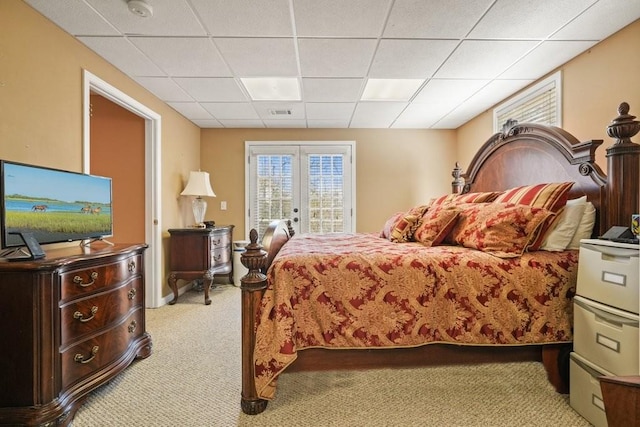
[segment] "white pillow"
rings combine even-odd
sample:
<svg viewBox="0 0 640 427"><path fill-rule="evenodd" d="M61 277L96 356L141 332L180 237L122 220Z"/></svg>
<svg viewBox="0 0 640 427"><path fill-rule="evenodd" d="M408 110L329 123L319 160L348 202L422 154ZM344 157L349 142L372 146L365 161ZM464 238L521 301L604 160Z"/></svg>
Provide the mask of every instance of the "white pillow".
<svg viewBox="0 0 640 427"><path fill-rule="evenodd" d="M583 217L587 202L585 195L577 199L568 200L565 206L554 222L551 229L547 234L540 248L541 250L552 251L563 251L568 247L580 224L581 218Z"/></svg>
<svg viewBox="0 0 640 427"><path fill-rule="evenodd" d="M572 239L567 248L568 249L579 249L580 245L580 239L586 239L591 238L593 231L595 223L596 211L594 206L591 202L587 202L584 214L576 231Z"/></svg>

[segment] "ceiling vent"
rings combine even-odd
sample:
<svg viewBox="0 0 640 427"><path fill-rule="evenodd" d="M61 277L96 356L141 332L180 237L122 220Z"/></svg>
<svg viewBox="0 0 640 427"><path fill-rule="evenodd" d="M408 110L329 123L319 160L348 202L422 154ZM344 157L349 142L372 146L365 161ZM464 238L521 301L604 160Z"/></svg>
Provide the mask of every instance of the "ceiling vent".
<svg viewBox="0 0 640 427"><path fill-rule="evenodd" d="M292 110L290 109L271 109L269 110L268 110L270 115L275 116L290 115L288 116L292 115Z"/></svg>

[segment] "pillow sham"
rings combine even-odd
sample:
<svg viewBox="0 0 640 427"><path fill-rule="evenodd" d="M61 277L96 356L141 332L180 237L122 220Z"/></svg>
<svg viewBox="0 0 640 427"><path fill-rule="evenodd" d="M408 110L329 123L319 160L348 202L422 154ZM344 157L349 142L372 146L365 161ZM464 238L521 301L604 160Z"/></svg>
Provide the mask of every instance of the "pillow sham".
<svg viewBox="0 0 640 427"><path fill-rule="evenodd" d="M473 192L475 193L455 194L449 194L441 196L437 198L432 199L430 206L451 203L455 204L468 203L479 203L490 202L494 200L498 195L503 194L500 192Z"/></svg>
<svg viewBox="0 0 640 427"><path fill-rule="evenodd" d="M394 228L396 224L400 219L404 212L400 211L401 212L397 212L387 219L380 233L380 237L390 239L391 233Z"/></svg>
<svg viewBox="0 0 640 427"><path fill-rule="evenodd" d="M558 182L556 183L545 183L515 187L504 192L495 199L494 202L501 203L512 203L531 206L545 209L554 213L558 213L565 205L568 198L568 193L574 183L572 182ZM530 250L538 250L542 243L542 239L554 218L552 216L543 224L537 239L529 247Z"/></svg>
<svg viewBox="0 0 640 427"><path fill-rule="evenodd" d="M419 224L414 233L414 240L421 243L426 246L435 246L439 245L454 227L460 211L457 207L449 205L432 206L423 216Z"/></svg>
<svg viewBox="0 0 640 427"><path fill-rule="evenodd" d="M576 232L585 211L587 204L586 195L576 199L567 200L566 204L549 229L543 239L540 249L548 251L562 251L567 248Z"/></svg>
<svg viewBox="0 0 640 427"><path fill-rule="evenodd" d="M419 222L430 205L420 205L415 207L414 207L402 215L400 217L391 231L390 237L390 241L398 243L408 242L413 240L414 233L419 224Z"/></svg>
<svg viewBox="0 0 640 427"><path fill-rule="evenodd" d="M591 202L587 202L583 216L577 229L569 244L566 249L579 249L581 239L588 239L592 237L596 216L596 210L594 206Z"/></svg>
<svg viewBox="0 0 640 427"><path fill-rule="evenodd" d="M555 214L547 209L518 204L493 202L491 203L476 203L459 206L461 210L457 223L447 239L451 238L453 242L464 247L475 249L503 258L519 257L537 237L543 224Z"/></svg>

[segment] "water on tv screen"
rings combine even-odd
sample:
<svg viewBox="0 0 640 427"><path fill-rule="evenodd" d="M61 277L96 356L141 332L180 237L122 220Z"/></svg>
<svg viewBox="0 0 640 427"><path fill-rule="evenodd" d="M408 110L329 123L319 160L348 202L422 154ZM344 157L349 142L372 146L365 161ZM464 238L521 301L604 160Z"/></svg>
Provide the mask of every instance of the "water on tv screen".
<svg viewBox="0 0 640 427"><path fill-rule="evenodd" d="M112 236L112 199L111 178L59 170L5 161L1 161L1 184L2 213L1 223L3 248L21 246L25 245L19 235L11 234L17 232L31 232L38 242L42 244L102 238Z"/></svg>

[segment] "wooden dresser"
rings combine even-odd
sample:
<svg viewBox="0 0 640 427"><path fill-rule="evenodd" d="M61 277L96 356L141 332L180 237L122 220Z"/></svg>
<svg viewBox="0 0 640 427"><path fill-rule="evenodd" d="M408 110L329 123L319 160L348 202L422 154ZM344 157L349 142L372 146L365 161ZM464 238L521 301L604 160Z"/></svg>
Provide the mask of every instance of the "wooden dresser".
<svg viewBox="0 0 640 427"><path fill-rule="evenodd" d="M45 258L33 261L0 262L0 377L0 425L68 425L87 394L120 373L136 358L147 358L151 353L151 336L145 331L144 288L144 244L106 246L99 243L94 247L71 247L47 251Z"/></svg>
<svg viewBox="0 0 640 427"><path fill-rule="evenodd" d="M168 230L171 236L170 243L170 271L168 283L175 297L168 304L175 304L178 299L178 288L177 283L178 279L188 280L203 279L205 305L209 305L211 301L209 297L209 290L215 276L225 275L231 284L233 281L232 236L234 225L225 225L208 228L195 228L173 229Z"/></svg>

